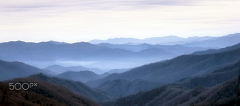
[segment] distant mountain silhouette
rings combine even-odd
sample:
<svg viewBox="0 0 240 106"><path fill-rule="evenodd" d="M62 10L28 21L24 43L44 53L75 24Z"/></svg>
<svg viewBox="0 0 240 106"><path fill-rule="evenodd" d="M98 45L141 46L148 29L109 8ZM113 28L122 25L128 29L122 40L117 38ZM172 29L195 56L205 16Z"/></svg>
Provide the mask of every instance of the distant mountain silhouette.
<svg viewBox="0 0 240 106"><path fill-rule="evenodd" d="M21 77L25 77L33 74L42 73L47 74L47 72L32 66L25 64L21 62L9 62L0 60L0 81L4 80L8 80L14 78Z"/></svg>
<svg viewBox="0 0 240 106"><path fill-rule="evenodd" d="M170 45L181 44L195 41L199 41L213 39L213 37L207 37L209 36L203 37L195 37L183 38L175 36L166 36L164 37L155 37L142 39L128 38L115 38L104 40L93 40L89 41L89 43L96 44L104 43L119 44L130 44L128 43L135 44L141 44L145 43L150 44L155 44Z"/></svg>
<svg viewBox="0 0 240 106"><path fill-rule="evenodd" d="M235 33L237 34L232 34L225 36L220 37L213 39L207 40L196 42L194 42L183 44L184 46L195 47L216 47L221 48L234 45L240 42L240 33Z"/></svg>
<svg viewBox="0 0 240 106"><path fill-rule="evenodd" d="M201 51L195 52L192 54L202 55L206 54L210 54L222 52L230 51L235 49L239 49L240 47L240 43L236 44L232 46L229 46L225 48L217 49L210 49L205 51Z"/></svg>
<svg viewBox="0 0 240 106"><path fill-rule="evenodd" d="M153 88L157 86L157 84L149 82L142 80L137 79L137 80L130 81L119 79L115 79L117 80L109 81L108 81L104 83L97 87L96 88L109 94L116 97L124 96L136 93L142 91L148 90Z"/></svg>
<svg viewBox="0 0 240 106"><path fill-rule="evenodd" d="M81 66L75 66L65 67L58 65L53 65L49 66L45 68L42 69L53 71L51 72L54 72L60 74L61 73L69 71L76 71L77 72L82 71L89 70L95 73L99 73L97 74L103 73L103 71L99 69L95 68L89 68Z"/></svg>
<svg viewBox="0 0 240 106"><path fill-rule="evenodd" d="M182 52L179 53L174 51L168 51L164 49L153 47L145 49L141 51L135 52L129 50L117 48L111 48L103 46L94 45L89 43L84 42L74 43L73 44L63 43L55 44L57 43L47 42L33 43L27 42L18 41L14 42L10 42L0 43L0 59L8 61L20 61L39 67L46 67L47 65L51 65L55 64L69 66L74 66L78 65L90 62L89 65L84 66L91 67L95 67L103 69L129 68L146 63L154 62L172 58L178 55L182 54ZM194 52L199 50L203 50L202 48L196 49L192 49L187 47L181 51L186 49L188 53ZM116 64L116 62L122 64L121 67L115 67L111 64ZM88 69L98 74L102 74L103 73L97 71L97 69L92 70ZM133 63L129 65L127 62ZM107 61L108 65L105 64ZM185 47L180 46L183 48ZM177 48L180 49L182 48ZM66 70L69 71L71 70Z"/></svg>
<svg viewBox="0 0 240 106"><path fill-rule="evenodd" d="M169 52L173 54L177 54L179 55L183 54L187 54L191 53L195 51L200 51L209 49L211 48L206 47L202 48L204 47L190 47L179 45L156 45L144 44L136 45L120 44L122 45L118 44L118 45L116 44L102 43L97 45L106 47L110 48L114 48L112 49L117 48L127 50L135 52L138 52L149 49L151 50L152 48L162 50L165 52Z"/></svg>
<svg viewBox="0 0 240 106"><path fill-rule="evenodd" d="M93 73L95 72L87 71L82 71L76 72L72 71L68 71L63 73L62 73L58 75L57 76L57 77L71 80L76 81L86 82L88 81L95 80L101 78L101 76L97 74Z"/></svg>
<svg viewBox="0 0 240 106"><path fill-rule="evenodd" d="M105 93L101 91L94 89L91 88L86 85L85 84L78 81L75 81L63 79L55 77L49 77L42 74L38 74L30 76L33 77L49 83L60 85L61 85L73 91L78 94L89 98L95 101L103 101L112 99L112 97Z"/></svg>
<svg viewBox="0 0 240 106"><path fill-rule="evenodd" d="M12 80L10 80L6 82L0 82L0 105L3 106L51 106L100 106L100 105L89 99L85 97L76 94L65 87L58 85L48 83L37 79L32 77L28 77L26 78L20 78ZM32 87L27 90L9 90L9 84L7 84L11 82L12 83L37 83L37 86Z"/></svg>
<svg viewBox="0 0 240 106"><path fill-rule="evenodd" d="M170 60L149 64L134 68L126 72L118 74L112 74L104 78L95 81L91 81L87 83L90 87L95 87L104 82L109 80L120 79L129 80L140 79L152 82L163 83L161 84L173 82L180 79L185 77L202 75L213 72L215 70L222 68L238 61L239 61L240 57L240 49L236 49L236 50L212 54L202 55L183 55Z"/></svg>
<svg viewBox="0 0 240 106"><path fill-rule="evenodd" d="M83 42L70 44L62 43L64 44L57 44L50 42L30 43L28 41L28 43L20 41L15 41L17 42L11 42L1 43L0 46L0 52L1 50L0 56L2 59L9 60L31 60L38 61L62 59L68 59L75 60L82 59L82 60L90 57L94 58L98 58L102 57L105 58L109 57L109 55L114 57L119 53L123 53L120 55L126 55L130 53L132 53L128 51L119 49L111 49L90 44L90 43Z"/></svg>

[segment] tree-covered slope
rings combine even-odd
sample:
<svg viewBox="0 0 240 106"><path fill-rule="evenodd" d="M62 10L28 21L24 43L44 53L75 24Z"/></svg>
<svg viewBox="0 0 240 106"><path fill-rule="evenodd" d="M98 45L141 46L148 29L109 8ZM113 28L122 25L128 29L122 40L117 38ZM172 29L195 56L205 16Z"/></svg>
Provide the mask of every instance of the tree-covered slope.
<svg viewBox="0 0 240 106"><path fill-rule="evenodd" d="M3 106L100 106L100 105L89 99L85 97L76 94L65 87L58 85L48 83L37 79L32 77L29 77L25 78L20 78L12 80L10 80L6 82L0 82L0 105ZM37 83L37 86L32 87L27 90L22 90L24 89L18 90L9 90L9 84L7 83L22 83L20 84L27 83Z"/></svg>
<svg viewBox="0 0 240 106"><path fill-rule="evenodd" d="M168 83L173 82L182 78L193 76L197 76L206 74L218 69L220 69L236 62L239 61L240 57L240 49L235 49L235 50L224 52L212 54L200 55L183 55L170 60L163 61L149 64L134 68L126 72L118 74L112 74L102 79L101 79L94 81L88 82L87 84L92 87L95 87L104 82L110 80L121 79L128 80L141 79L152 82L163 83Z"/></svg>
<svg viewBox="0 0 240 106"><path fill-rule="evenodd" d="M102 84L95 88L98 89L107 93L110 95L117 97L124 96L136 93L142 91L149 90L157 86L158 86L158 84L142 80L138 79L131 81L124 80L120 79L115 79L117 80L109 81L108 81Z"/></svg>
<svg viewBox="0 0 240 106"><path fill-rule="evenodd" d="M64 86L69 89L75 92L76 93L89 98L95 101L103 101L112 99L112 97L105 93L101 91L94 89L91 88L86 85L85 84L78 81L75 81L64 79L59 78L55 77L49 77L45 75L41 74L35 74L37 75L32 75L32 77L39 79L43 81L48 82L50 83Z"/></svg>
<svg viewBox="0 0 240 106"><path fill-rule="evenodd" d="M238 86L238 78L236 77L226 82L212 88L198 87L194 89L189 90L181 87L165 86L160 87L149 91L141 92L140 92L136 94L124 97L114 100L106 102L100 103L104 106L192 106L193 104L210 103L211 103L211 105L221 104L224 98L225 99L230 99L230 101L235 101L237 100Z"/></svg>
<svg viewBox="0 0 240 106"><path fill-rule="evenodd" d="M46 73L40 69L37 68L23 63L21 62L9 62L0 60L0 81L7 80L14 78L21 77L25 77L33 74L42 73Z"/></svg>

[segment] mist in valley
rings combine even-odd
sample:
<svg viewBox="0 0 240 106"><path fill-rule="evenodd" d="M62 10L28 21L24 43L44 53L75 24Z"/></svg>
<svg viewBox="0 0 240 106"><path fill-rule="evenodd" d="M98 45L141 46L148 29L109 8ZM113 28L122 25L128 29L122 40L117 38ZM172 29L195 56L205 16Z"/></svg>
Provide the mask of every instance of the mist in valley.
<svg viewBox="0 0 240 106"><path fill-rule="evenodd" d="M46 0L35 1L26 0L16 1L0 1L0 8L0 106L236 106L240 105L240 44L239 21L240 5L238 0L223 0L219 1L215 0L196 0L192 1L182 0L118 0L114 1L108 0L56 0L52 1Z"/></svg>

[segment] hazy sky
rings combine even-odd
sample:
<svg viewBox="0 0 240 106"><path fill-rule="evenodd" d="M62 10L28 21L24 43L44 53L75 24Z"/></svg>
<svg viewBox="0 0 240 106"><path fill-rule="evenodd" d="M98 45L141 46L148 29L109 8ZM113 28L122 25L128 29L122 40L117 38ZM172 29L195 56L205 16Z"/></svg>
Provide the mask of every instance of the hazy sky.
<svg viewBox="0 0 240 106"><path fill-rule="evenodd" d="M235 33L239 33L240 25L240 0L0 0L0 42L12 41L16 40L31 41L37 42L42 41L47 41L51 40L69 42L88 41L94 39L104 39L120 37L134 38L138 38L140 39L150 37L156 37L172 35L184 37L195 36L220 36Z"/></svg>

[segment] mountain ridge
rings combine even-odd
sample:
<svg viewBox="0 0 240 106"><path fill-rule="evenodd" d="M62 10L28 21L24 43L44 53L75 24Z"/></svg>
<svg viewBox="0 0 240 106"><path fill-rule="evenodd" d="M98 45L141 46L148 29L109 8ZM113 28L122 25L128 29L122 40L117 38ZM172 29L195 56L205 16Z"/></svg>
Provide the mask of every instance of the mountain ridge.
<svg viewBox="0 0 240 106"><path fill-rule="evenodd" d="M41 74L37 74L30 76L46 82L53 84L61 85L69 89L78 94L89 98L95 101L103 101L112 99L114 97L112 97L105 93L101 91L94 89L93 89L89 87L83 83L78 81L74 81L66 79L64 79L56 77L51 77Z"/></svg>
<svg viewBox="0 0 240 106"><path fill-rule="evenodd" d="M0 81L7 80L14 78L21 77L26 77L33 74L41 73L48 74L46 71L42 71L41 69L31 66L22 62L16 62L18 61L11 62L0 60Z"/></svg>
<svg viewBox="0 0 240 106"><path fill-rule="evenodd" d="M240 58L240 49L230 51L213 54L199 55L185 55L179 56L170 60L159 62L149 64L134 68L126 72L118 74L111 74L108 76L102 79L96 80L95 82L93 81L86 83L90 86L93 87L99 84L108 80L121 79L129 80L140 79L146 80L152 82L166 83L175 81L181 78L183 78L187 76L191 76L202 75L221 68L226 66L232 62L233 63L239 60Z"/></svg>

